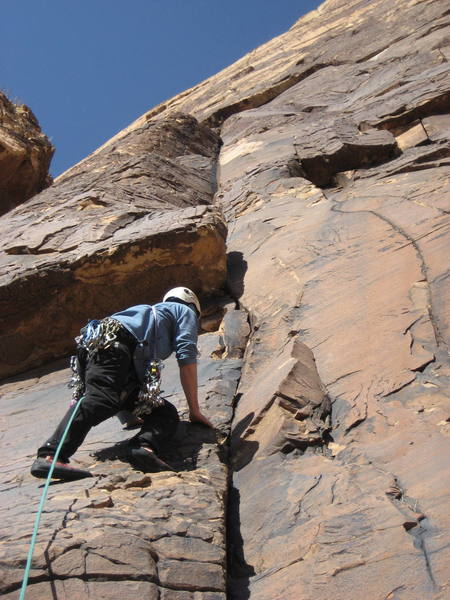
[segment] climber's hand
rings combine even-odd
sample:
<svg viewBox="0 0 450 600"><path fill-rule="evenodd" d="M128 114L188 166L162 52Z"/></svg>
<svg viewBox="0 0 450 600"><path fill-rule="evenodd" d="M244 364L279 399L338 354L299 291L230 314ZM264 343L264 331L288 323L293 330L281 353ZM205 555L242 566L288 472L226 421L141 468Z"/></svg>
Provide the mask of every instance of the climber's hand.
<svg viewBox="0 0 450 600"><path fill-rule="evenodd" d="M196 412L191 411L189 414L189 418L192 423L199 423L211 428L214 428L213 424L211 423L207 417L203 415L200 411Z"/></svg>

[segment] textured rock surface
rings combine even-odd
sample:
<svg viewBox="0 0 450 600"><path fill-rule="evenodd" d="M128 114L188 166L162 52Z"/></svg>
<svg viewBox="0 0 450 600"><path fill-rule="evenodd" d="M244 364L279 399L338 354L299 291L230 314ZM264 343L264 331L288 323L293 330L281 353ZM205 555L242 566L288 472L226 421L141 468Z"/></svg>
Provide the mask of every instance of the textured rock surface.
<svg viewBox="0 0 450 600"><path fill-rule="evenodd" d="M362 581L369 598L445 598L449 518L446 508L449 470L441 451L448 450L449 324L444 302L448 302L448 267L450 188L448 119L450 78L446 55L448 17L402 39L402 29L411 27L403 12L395 40L384 35L377 53L373 41L361 48L368 60L324 67L260 108L233 115L222 126L219 197L229 223L228 249L232 258L231 285L251 315L254 332L248 351L233 425L238 439L232 444L235 473L232 494L234 568L230 597L291 600L333 597L344 600L356 597ZM329 431L319 395L322 388L332 401L332 427ZM315 369L295 353L295 345L311 349L319 377L310 378ZM432 7L439 12L439 3L419 3L424 15ZM345 44L336 62L345 62ZM372 3L376 12L384 3Z"/></svg>
<svg viewBox="0 0 450 600"><path fill-rule="evenodd" d="M232 287L251 316L254 331L247 353L234 421L232 513L234 517L234 567L231 598L302 600L325 597L348 600L363 583L369 598L442 598L446 595L449 517L446 509L449 469L442 450L448 453L449 377L448 269L450 186L448 119L450 75L446 54L448 17L422 28L419 40L413 24L399 20L395 38L385 35L362 46L368 60L324 67L262 107L234 115L223 123L218 196L229 223L230 278ZM323 391L332 402L331 429L321 395ZM424 15L431 9L439 12L439 3L416 3ZM336 63L347 62L345 44ZM375 15L385 5L372 2ZM304 360L309 348L315 359Z"/></svg>
<svg viewBox="0 0 450 600"><path fill-rule="evenodd" d="M215 190L213 176L219 137L190 117L175 115L162 122L150 123L124 138L118 147L110 148L86 161L82 167L1 219L0 275L1 339L0 376L10 375L70 351L72 337L87 319L104 316L131 304L155 302L176 281L182 281L200 293L206 294L220 288L225 278L225 243L226 229L220 214L208 205Z"/></svg>
<svg viewBox="0 0 450 600"><path fill-rule="evenodd" d="M223 458L224 447L201 437L201 453L181 427L178 452L171 456L182 471L176 475L150 475L150 487L141 480L139 501L130 499L129 470L115 462L95 465L99 477L86 496L80 483L62 508L49 509L42 544L49 544L58 517L59 554L54 556L57 577L44 567L42 546L33 585L37 599L45 596L52 577L59 597L111 597L113 582L121 581L123 594L178 599L224 597L225 573L231 600L276 600L354 599L363 594L372 600L443 600L448 596L449 532L448 494L450 477L448 457L450 363L448 353L450 162L450 15L446 1L434 0L402 2L329 0L282 35L212 78L151 111L57 181L61 191L86 180L90 192L97 163L148 129L191 127L184 144L196 144L194 150L176 152L191 175L182 174L179 188L191 199L200 179L208 182L221 144L215 181L185 209L227 223L228 287L243 311L227 311L219 331L203 336L202 398L210 416L224 432L232 421L229 461ZM19 437L12 428L5 440L20 438L19 449L6 470L4 494L25 493L38 503L26 472L38 435ZM25 227L22 241L6 241L8 277L19 277L41 254L26 255L20 248L46 248L46 239L34 243ZM5 538L9 595L17 588L31 518L28 527ZM44 408L30 407L31 387L14 394L8 383L4 404L10 419L35 421ZM144 575L139 578L127 562L115 576L108 571L123 543L124 513L129 518L133 501L139 518L127 527L134 537L129 549ZM178 531L176 518L197 520L211 535ZM228 570L224 570L226 461L232 469L227 496ZM164 195L164 206L151 215L151 223L180 214ZM94 515L106 539L100 553L94 527L86 525ZM92 306L101 306L108 287L92 288ZM75 498L84 517L72 518L68 509ZM127 183L129 195L142 193L138 180ZM63 539L66 528L78 541L73 548ZM100 272L114 279L117 268L110 264ZM26 219L26 205L8 217ZM196 485L194 497L178 507L190 488ZM161 535L159 510L169 512ZM205 329L214 332L217 318L205 321ZM204 272L215 271L217 260L208 260ZM247 314L252 328L245 351ZM23 302L21 294L12 293L8 302ZM176 112L192 113L203 125ZM197 205L209 203L215 191L215 207ZM89 256L103 258L97 246ZM165 180L160 187L161 198L168 188ZM158 177L159 169L140 176ZM126 479L110 480L116 471ZM112 438L94 439L103 446ZM188 470L189 457L198 457ZM146 504L146 496L160 501ZM212 489L222 500L212 500Z"/></svg>
<svg viewBox="0 0 450 600"><path fill-rule="evenodd" d="M36 118L28 107L24 105L15 105L0 91L0 216L42 190L52 182L48 172L50 162L54 152L54 148L46 136L42 133Z"/></svg>

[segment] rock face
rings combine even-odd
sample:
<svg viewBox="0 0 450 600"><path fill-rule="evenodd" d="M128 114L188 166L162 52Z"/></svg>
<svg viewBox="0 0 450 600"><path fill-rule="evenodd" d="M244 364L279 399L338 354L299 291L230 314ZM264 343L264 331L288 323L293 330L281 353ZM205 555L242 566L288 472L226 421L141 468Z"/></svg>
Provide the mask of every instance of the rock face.
<svg viewBox="0 0 450 600"><path fill-rule="evenodd" d="M47 291L66 254L69 274L76 275L80 259L99 284L84 296L101 312L113 304L105 278L113 283L124 268L106 260L105 246L116 248L116 237L91 227L99 221L97 212L80 235L56 233L56 224L75 215L73 194L85 194L88 208L98 202L97 181L107 187L111 176L103 176L117 154L130 163L141 161L134 136L170 138L168 144L152 142L147 166L125 184L129 207L141 202L146 177L155 178L160 204L132 222L133 238L145 234L144 224L171 232L172 218L187 210L198 219L174 238L192 250L206 218L210 235L219 241L215 260L200 247L189 275L193 282L202 264L203 294L220 289L225 271L225 220L228 288L240 310L221 300L225 315L217 333L211 318L202 337L201 404L223 433L231 433L228 443L182 426L171 459L179 468L178 475L149 475L151 486L141 478L138 493L129 499L135 475L117 460L94 466L98 477L86 496L84 484L51 498L30 590L30 598L47 598L50 584L60 597L109 598L120 580L121 594L177 599L300 600L366 598L385 600L444 600L449 594L446 571L449 563L448 457L450 361L448 355L450 160L450 16L446 2L437 0L402 2L329 0L282 35L207 81L154 109L59 179L56 188L67 203L59 213L53 200L52 241L41 224L34 230L26 221L30 208L54 192L50 189L7 216L21 234L4 240L5 307L25 302L19 286L40 280ZM32 421L45 413L44 380L25 375L5 386L4 415L22 427L26 406ZM4 492L14 499L19 489L37 504L36 486L26 471L38 439L35 430L19 437L12 427L4 439L23 440L3 472ZM9 525L3 560L6 595L17 591L32 519L17 533ZM10 349L20 348L19 336L30 336L28 326L11 317ZM122 196L110 201L107 215L123 219ZM36 359L10 359L9 373L37 363ZM174 189L161 176L162 157L170 161ZM72 282L60 279L61 304L66 307ZM102 454L109 439L104 435L89 443ZM162 278L178 253L175 248L160 271ZM130 559L118 559L122 543L130 546ZM147 263L137 278L146 277ZM124 303L135 296L118 296ZM64 334L73 326L67 319Z"/></svg>
<svg viewBox="0 0 450 600"><path fill-rule="evenodd" d="M4 94L0 91L0 216L28 199L48 186L51 182L51 178L48 173L50 162L54 152L54 148L46 136L42 133L36 118L28 107L24 105L18 106L9 101Z"/></svg>
<svg viewBox="0 0 450 600"><path fill-rule="evenodd" d="M182 281L200 293L207 294L220 288L226 277L225 241L226 228L220 213L209 205L215 190L214 169L220 139L205 126L199 126L193 117L173 115L165 120L147 124L122 139L120 144L93 156L69 176L60 178L57 183L0 220L1 242L0 306L1 310L1 376L9 375L69 352L74 335L89 318L101 317L133 304L154 302L177 281Z"/></svg>

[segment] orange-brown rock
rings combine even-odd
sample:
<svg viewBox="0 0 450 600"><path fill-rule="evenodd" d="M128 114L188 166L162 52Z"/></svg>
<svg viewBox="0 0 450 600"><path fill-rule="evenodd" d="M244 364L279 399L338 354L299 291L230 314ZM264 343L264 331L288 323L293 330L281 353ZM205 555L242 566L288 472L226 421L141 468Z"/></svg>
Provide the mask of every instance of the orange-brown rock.
<svg viewBox="0 0 450 600"><path fill-rule="evenodd" d="M216 189L214 207L187 208L218 219L223 214L227 225L228 287L241 311L223 301L226 314L218 332L212 334L217 318L209 316L200 365L202 402L224 434L233 409L229 454L223 435L200 450L185 437L180 442L184 460L197 457L191 474L181 473L182 489L166 481L155 497L146 478L107 479L105 491L86 501L80 490L69 497L84 501L90 516L69 524L80 536L73 563L63 562L67 546L61 546L57 576L38 562L34 589L45 598L41 586L53 586L62 597L78 592L81 598L112 595L107 585L121 571L123 595L137 593L174 600L218 600L224 597L221 545L219 507L199 481L205 474L198 466L216 472L218 459L230 467L227 505L228 598L235 600L353 600L362 595L372 600L443 600L448 596L449 532L449 382L449 295L450 127L449 10L445 0L357 1L329 0L289 30L209 80L152 110L57 181L66 186L90 177L97 162L147 128L166 128L179 118L193 126L186 138L211 140L211 153L193 150L179 190L197 188L192 175L200 169L205 182L218 154L215 185L206 192L207 203ZM79 553L116 557L121 541L107 539L107 551L99 553L89 519L98 519L99 527L122 527L129 494L134 485L143 486L137 515L144 532L153 527L149 545L133 537L132 552L146 558L144 580L138 582L128 563L112 573L92 555L94 570L86 572ZM4 439L20 440L21 460L4 468L5 494L30 486L26 460L37 444L31 433L18 437L14 426ZM9 273L24 273L25 260L38 260L40 247L48 253L47 238L16 236L5 244ZM25 554L10 533L5 546L15 549L5 568L14 574L8 593L18 589L17 563ZM15 397L6 396L4 414L17 423ZM56 504L47 514L49 539L59 515ZM25 377L22 397L41 398ZM101 306L108 287L99 285L92 303ZM128 195L141 193L140 177L127 184ZM188 501L184 486L191 475L196 487ZM216 260L203 256L205 271L216 270ZM169 200L161 217L168 224L173 211ZM117 266L108 264L102 272L116 278ZM179 110L193 114L201 124L176 114ZM215 491L223 498L225 470ZM197 537L212 546L188 542L184 537ZM32 420L45 411L33 405ZM143 513L150 516L151 525L142 526ZM173 512L184 524L173 527ZM100 510L114 516L106 523ZM24 248L36 248L34 255L24 254ZM200 519L201 534L191 522ZM14 302L24 302L14 291ZM168 394L179 397L175 386Z"/></svg>
<svg viewBox="0 0 450 600"><path fill-rule="evenodd" d="M48 139L42 132L36 118L30 109L24 105L15 105L0 91L0 216L28 199L48 186L51 182L51 178L48 173L50 162L54 152L54 148Z"/></svg>
<svg viewBox="0 0 450 600"><path fill-rule="evenodd" d="M392 19L377 42L373 37L356 52L357 61L348 63L345 41L334 65L324 66L262 107L234 114L222 124L218 198L229 222L230 283L242 306L249 311L253 327L235 411L233 450L234 470L230 525L234 557L232 598L303 600L326 597L347 600L358 596L362 582L368 598L445 598L448 551L441 542L450 523L445 506L450 472L441 451L448 446L449 374L448 268L450 189L449 105L450 73L445 56L449 19L439 3L410 3L408 10L436 11L436 21L416 31L402 9L395 38ZM350 24L368 32L387 5L378 1L351 15ZM311 351L310 365L294 350L304 347ZM331 429L321 394L331 400ZM338 5L327 1L322 11Z"/></svg>
<svg viewBox="0 0 450 600"><path fill-rule="evenodd" d="M226 265L225 250L226 229L220 213L209 205L215 190L213 174L219 138L205 126L199 126L193 117L174 115L166 120L148 124L124 138L118 146L93 156L78 169L0 220L1 246L0 306L1 314L0 377L19 372L70 351L77 331L87 319L101 317L133 304L152 303L177 282L182 282L204 295L219 289L224 282Z"/></svg>

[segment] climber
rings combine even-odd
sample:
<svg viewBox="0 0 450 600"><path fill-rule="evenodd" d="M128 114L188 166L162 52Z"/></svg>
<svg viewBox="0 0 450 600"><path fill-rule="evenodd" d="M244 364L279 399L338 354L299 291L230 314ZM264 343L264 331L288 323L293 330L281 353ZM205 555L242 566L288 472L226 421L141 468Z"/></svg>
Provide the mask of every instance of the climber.
<svg viewBox="0 0 450 600"><path fill-rule="evenodd" d="M161 444L174 436L179 419L176 407L159 396L159 363L175 351L178 362L181 382L188 404L190 421L213 427L208 418L199 410L197 382L197 338L200 304L196 295L189 288L177 287L168 291L161 302L153 306L147 305L133 306L100 321L90 321L77 338L77 354L72 361L74 396L71 406L48 441L38 449L37 457L31 468L31 475L40 478L47 478L57 448L73 412L76 412L61 448L59 461L55 465L52 476L57 479L71 480L91 476L90 472L69 466L69 460L81 444L91 428L121 411L132 411L137 414L142 422L141 431L130 441L129 458L131 463L143 472L173 470L157 456Z"/></svg>

